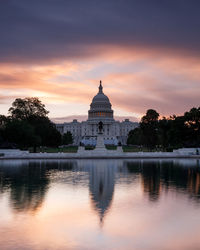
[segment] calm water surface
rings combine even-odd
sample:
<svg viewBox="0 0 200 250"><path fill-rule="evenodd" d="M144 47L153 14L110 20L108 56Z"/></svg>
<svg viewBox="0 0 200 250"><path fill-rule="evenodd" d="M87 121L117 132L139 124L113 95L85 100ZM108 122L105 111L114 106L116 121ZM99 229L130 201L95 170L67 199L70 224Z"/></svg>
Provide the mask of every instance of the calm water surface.
<svg viewBox="0 0 200 250"><path fill-rule="evenodd" d="M108 160L39 161L22 161L0 161L0 249L4 250L11 249L29 250L58 249L93 249L124 250L128 249L139 250L143 249L162 250L192 250L200 249L200 160L142 160L138 161Z"/></svg>

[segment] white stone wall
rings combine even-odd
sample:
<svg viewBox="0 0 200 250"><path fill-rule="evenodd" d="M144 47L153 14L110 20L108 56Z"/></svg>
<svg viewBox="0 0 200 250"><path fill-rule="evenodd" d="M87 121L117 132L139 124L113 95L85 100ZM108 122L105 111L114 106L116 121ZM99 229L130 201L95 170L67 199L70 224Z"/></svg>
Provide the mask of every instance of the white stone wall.
<svg viewBox="0 0 200 250"><path fill-rule="evenodd" d="M56 124L57 129L62 133L60 134L66 133L70 131L74 139L74 144L79 144L81 140L85 137L94 137L98 135L98 124L100 120L96 119L98 120L91 121L87 121L79 122L77 120L73 120L73 122L60 124ZM112 119L113 120L104 120L103 123L104 124L103 128L103 132L105 140L114 139L116 139L123 144L126 144L127 137L130 130L132 130L138 126L138 123L132 122L127 119L126 120L122 122L116 121Z"/></svg>

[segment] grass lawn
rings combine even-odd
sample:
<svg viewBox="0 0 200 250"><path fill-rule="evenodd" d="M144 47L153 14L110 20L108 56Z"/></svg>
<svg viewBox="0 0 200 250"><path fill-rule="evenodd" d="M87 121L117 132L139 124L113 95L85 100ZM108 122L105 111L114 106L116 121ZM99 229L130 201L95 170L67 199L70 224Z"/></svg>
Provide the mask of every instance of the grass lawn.
<svg viewBox="0 0 200 250"><path fill-rule="evenodd" d="M117 148L117 146L106 145L106 149L109 150L116 150Z"/></svg>
<svg viewBox="0 0 200 250"><path fill-rule="evenodd" d="M156 152L159 151L155 149L151 150L147 148L143 147L141 148L133 146L123 146L123 151L126 152L141 152L139 151L146 152Z"/></svg>
<svg viewBox="0 0 200 250"><path fill-rule="evenodd" d="M41 147L37 147L37 153L43 152L50 153L56 153L60 152L69 153L76 153L78 149L78 146L67 146L69 147L59 148ZM142 147L144 148L140 148L133 146L123 146L123 151L126 152L141 152L139 151L148 152L154 152L158 151L156 149L150 150L148 148ZM108 150L116 150L117 148L117 146L113 146L107 145L106 148ZM84 148L87 150L93 150L94 148L95 147L88 146ZM33 152L33 148L29 148L29 152Z"/></svg>
<svg viewBox="0 0 200 250"><path fill-rule="evenodd" d="M126 152L137 152L141 151L141 149L133 146L123 146L123 151Z"/></svg>

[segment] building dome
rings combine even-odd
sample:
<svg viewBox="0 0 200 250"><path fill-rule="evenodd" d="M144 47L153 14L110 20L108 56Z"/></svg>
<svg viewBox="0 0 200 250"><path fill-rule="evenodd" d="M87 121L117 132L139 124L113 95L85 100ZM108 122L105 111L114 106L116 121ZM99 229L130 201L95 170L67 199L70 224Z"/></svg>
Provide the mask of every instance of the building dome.
<svg viewBox="0 0 200 250"><path fill-rule="evenodd" d="M94 97L92 101L92 105L93 104L97 102L108 103L110 104L109 98L102 92L103 86L102 88L101 82L99 88L99 93L95 96Z"/></svg>
<svg viewBox="0 0 200 250"><path fill-rule="evenodd" d="M102 83L100 80L99 90L98 94L94 96L94 97L91 104L90 105L90 109L88 112L88 117L89 119L104 118L109 118L113 119L113 111L111 108L112 105L111 104L108 97L103 93L103 90Z"/></svg>

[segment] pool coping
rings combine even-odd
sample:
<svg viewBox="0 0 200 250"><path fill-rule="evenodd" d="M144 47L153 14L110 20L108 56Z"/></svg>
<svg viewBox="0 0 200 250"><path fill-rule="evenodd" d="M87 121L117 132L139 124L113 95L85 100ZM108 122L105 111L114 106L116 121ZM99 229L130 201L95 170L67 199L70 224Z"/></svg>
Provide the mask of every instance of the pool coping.
<svg viewBox="0 0 200 250"><path fill-rule="evenodd" d="M61 156L47 156L42 155L44 156L8 156L0 157L0 161L5 160L35 160L40 159L38 160L53 159L58 159L56 160L63 159L198 159L196 160L200 159L200 155L176 155L166 156L162 155L158 156L159 155L153 156L149 156L141 155L135 156L137 155L131 156L110 156L112 155L107 156L103 155L95 156L69 156L65 155Z"/></svg>

